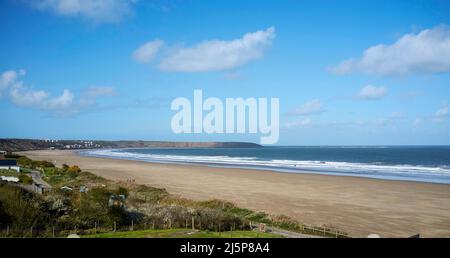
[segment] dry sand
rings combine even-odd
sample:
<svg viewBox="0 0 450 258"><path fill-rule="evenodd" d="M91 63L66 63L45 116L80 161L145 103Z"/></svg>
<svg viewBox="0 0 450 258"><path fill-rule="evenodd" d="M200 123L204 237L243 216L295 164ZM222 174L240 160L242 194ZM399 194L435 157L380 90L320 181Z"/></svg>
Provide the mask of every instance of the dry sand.
<svg viewBox="0 0 450 258"><path fill-rule="evenodd" d="M60 167L63 163L79 165L83 169L109 179L124 181L128 178L133 178L137 183L166 188L170 193L197 200L203 200L216 198L233 202L242 207L265 212L276 215L281 214L290 216L306 224L335 226L359 236L364 236L370 233L377 233L383 236L405 237L418 233L425 237L436 236L450 237L450 185L373 179L324 175L283 173L259 170L251 170L198 166L159 164L143 162L78 156L74 151L54 151L26 151L22 153L33 159L53 161Z"/></svg>

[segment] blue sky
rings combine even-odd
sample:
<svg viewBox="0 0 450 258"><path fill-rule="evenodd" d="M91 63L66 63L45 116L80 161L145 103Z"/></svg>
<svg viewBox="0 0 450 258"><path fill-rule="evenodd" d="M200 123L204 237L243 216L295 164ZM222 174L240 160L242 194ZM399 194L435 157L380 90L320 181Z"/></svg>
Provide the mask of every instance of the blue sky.
<svg viewBox="0 0 450 258"><path fill-rule="evenodd" d="M343 145L450 144L450 1L219 1L53 0L19 1L6 0L0 2L0 90L1 138L109 139L259 141L259 135L249 134L173 134L170 127L170 121L174 112L170 110L170 102L177 97L192 97L194 89L202 89L205 97L280 97L280 145Z"/></svg>

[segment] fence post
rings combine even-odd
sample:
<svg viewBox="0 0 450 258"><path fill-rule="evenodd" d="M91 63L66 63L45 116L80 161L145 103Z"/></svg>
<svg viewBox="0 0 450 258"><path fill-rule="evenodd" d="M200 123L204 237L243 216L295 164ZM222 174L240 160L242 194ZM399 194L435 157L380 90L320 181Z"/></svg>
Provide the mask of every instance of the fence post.
<svg viewBox="0 0 450 258"><path fill-rule="evenodd" d="M114 220L114 232L116 232L116 222Z"/></svg>
<svg viewBox="0 0 450 258"><path fill-rule="evenodd" d="M192 219L192 230L195 230L195 223L194 225L195 220L193 216Z"/></svg>
<svg viewBox="0 0 450 258"><path fill-rule="evenodd" d="M7 235L6 235L8 238L9 234L9 225L7 225Z"/></svg>
<svg viewBox="0 0 450 258"><path fill-rule="evenodd" d="M97 221L95 221L94 224L94 234L97 234Z"/></svg>
<svg viewBox="0 0 450 258"><path fill-rule="evenodd" d="M31 236L29 237L33 237L33 226L31 226L30 231Z"/></svg>
<svg viewBox="0 0 450 258"><path fill-rule="evenodd" d="M52 230L52 237L55 238L55 228L53 225Z"/></svg>
<svg viewBox="0 0 450 258"><path fill-rule="evenodd" d="M132 219L131 224L131 231L135 230L134 229L134 222Z"/></svg>

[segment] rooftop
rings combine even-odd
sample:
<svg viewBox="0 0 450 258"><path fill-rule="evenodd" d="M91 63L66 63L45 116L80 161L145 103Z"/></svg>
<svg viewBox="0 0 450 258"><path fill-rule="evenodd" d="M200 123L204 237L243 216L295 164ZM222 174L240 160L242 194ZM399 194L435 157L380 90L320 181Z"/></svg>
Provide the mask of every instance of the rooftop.
<svg viewBox="0 0 450 258"><path fill-rule="evenodd" d="M16 160L12 159L0 159L0 166L17 166L17 164Z"/></svg>

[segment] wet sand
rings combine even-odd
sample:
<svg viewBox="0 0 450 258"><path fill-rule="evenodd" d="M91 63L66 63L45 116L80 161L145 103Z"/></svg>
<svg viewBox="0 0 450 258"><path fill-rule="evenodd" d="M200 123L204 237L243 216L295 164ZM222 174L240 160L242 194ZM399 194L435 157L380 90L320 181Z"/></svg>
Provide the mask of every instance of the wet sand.
<svg viewBox="0 0 450 258"><path fill-rule="evenodd" d="M265 212L275 215L285 214L306 224L335 226L358 236L365 236L370 233L376 233L384 237L405 237L419 233L425 237L450 237L450 185L373 179L327 175L282 173L269 171L184 165L162 164L134 161L78 156L75 151L43 150L25 152L21 153L35 160L46 160L54 162L59 166L65 163L79 166L83 169L112 180L126 181L129 177L135 179L136 183L166 188L170 193L197 200L220 199L233 202L242 207Z"/></svg>

